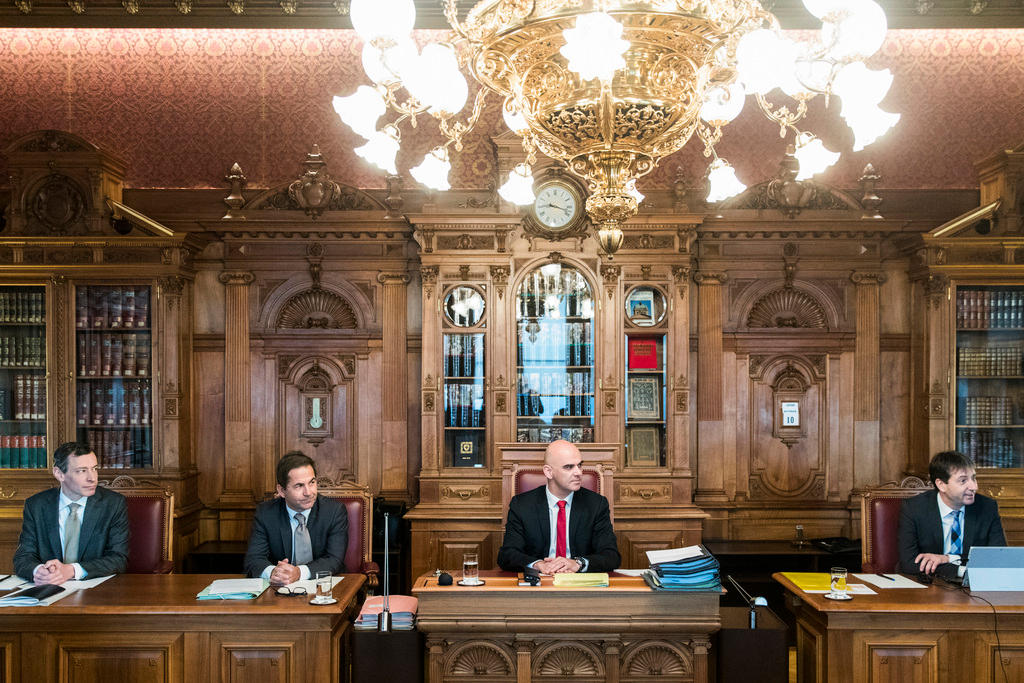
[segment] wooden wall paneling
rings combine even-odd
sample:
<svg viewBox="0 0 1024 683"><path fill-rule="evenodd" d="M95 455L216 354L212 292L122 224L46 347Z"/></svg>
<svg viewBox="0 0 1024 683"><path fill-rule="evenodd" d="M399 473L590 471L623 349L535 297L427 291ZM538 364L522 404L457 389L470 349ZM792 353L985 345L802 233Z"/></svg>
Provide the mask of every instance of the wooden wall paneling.
<svg viewBox="0 0 1024 683"><path fill-rule="evenodd" d="M410 279L408 273L381 273L376 277L382 288L381 302L382 336L383 344L381 396L382 409L381 494L387 498L409 500L407 461L408 417L405 388L407 384L407 286Z"/></svg>
<svg viewBox="0 0 1024 683"><path fill-rule="evenodd" d="M224 355L222 345L214 343L221 348L210 348L205 337L193 352L193 363L196 380L194 385L195 421L194 435L197 466L202 475L199 479L199 495L202 502L209 507L218 500L223 486L225 461L224 457L225 431Z"/></svg>
<svg viewBox="0 0 1024 683"><path fill-rule="evenodd" d="M219 497L219 503L223 505L251 506L253 502L252 459L251 449L250 336L249 286L254 280L253 273L245 271L229 271L221 274L219 279L225 286L225 432L224 454L225 464L224 488Z"/></svg>
<svg viewBox="0 0 1024 683"><path fill-rule="evenodd" d="M973 659L975 681L987 683L999 683L1024 680L1024 634L1001 630L997 638L995 632L981 632L976 634L973 642L968 644L973 646L960 653L964 659Z"/></svg>
<svg viewBox="0 0 1024 683"><path fill-rule="evenodd" d="M853 680L877 683L937 683L940 679L940 663L945 663L949 657L942 651L948 646L944 632L903 632L896 634L883 634L853 631L842 636L849 639L853 665ZM842 675L840 668L835 665L830 652L830 675ZM958 676L954 680L973 680L969 677L963 679Z"/></svg>
<svg viewBox="0 0 1024 683"><path fill-rule="evenodd" d="M879 483L880 431L879 371L879 287L884 278L883 273L855 271L851 277L855 285L856 303L856 320L854 410L855 429L854 456L854 486L861 489Z"/></svg>
<svg viewBox="0 0 1024 683"><path fill-rule="evenodd" d="M600 407L596 412L595 443L624 443L625 392L620 379L624 365L622 350L624 342L621 321L623 317L623 274L621 265L602 264L600 270L602 281L594 289L596 306L594 323L595 365L595 381L601 396L595 396L595 405Z"/></svg>
<svg viewBox="0 0 1024 683"><path fill-rule="evenodd" d="M508 260L504 259L502 263L489 265L489 286L485 292L487 327L487 366L485 370L486 404L489 429L487 437L488 466L493 467L498 457L494 444L511 438L517 409L516 346L517 342L512 331L516 329L515 316L516 295L508 284L513 275Z"/></svg>
<svg viewBox="0 0 1024 683"><path fill-rule="evenodd" d="M911 423L909 378L910 374L910 355L905 351L884 351L880 352L880 448L879 481L899 481L907 468L907 458L910 451L909 428Z"/></svg>
<svg viewBox="0 0 1024 683"><path fill-rule="evenodd" d="M727 279L726 273L701 270L693 277L698 286L698 329L697 466L698 474L696 500L698 504L725 501L723 443L724 439L723 408L723 353L722 330L723 309L722 300L722 285Z"/></svg>
<svg viewBox="0 0 1024 683"><path fill-rule="evenodd" d="M420 379L421 393L421 475L437 475L439 471L442 446L438 424L438 416L444 413L444 398L441 394L443 372L441 365L443 357L440 327L441 314L440 307L443 286L438 283L439 265L421 265L420 272L422 287L421 305L423 313L422 339L423 359ZM493 309L490 314L496 314Z"/></svg>
<svg viewBox="0 0 1024 683"><path fill-rule="evenodd" d="M690 345L691 268L688 264L672 266L672 272L675 286L668 290L669 310L669 325L666 343L666 361L671 371L668 378L670 388L668 396L668 442L666 446L666 463L673 475L682 478L688 490L683 497L687 501L692 500L693 483L696 478L690 446L691 436L690 423L692 412L693 391L691 386Z"/></svg>

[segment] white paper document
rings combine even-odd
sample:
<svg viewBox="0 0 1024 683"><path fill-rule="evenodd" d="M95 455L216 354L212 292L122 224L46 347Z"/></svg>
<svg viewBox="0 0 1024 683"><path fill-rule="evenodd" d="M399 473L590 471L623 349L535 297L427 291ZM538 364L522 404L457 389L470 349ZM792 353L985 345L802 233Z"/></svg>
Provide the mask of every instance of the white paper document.
<svg viewBox="0 0 1024 683"><path fill-rule="evenodd" d="M668 562L672 562L693 557L701 557L704 553L701 547L696 545L686 547L662 550L653 550L645 552L651 565Z"/></svg>
<svg viewBox="0 0 1024 683"><path fill-rule="evenodd" d="M883 589L900 588L926 588L926 586L910 579L899 574L879 574L857 573L852 575L861 580Z"/></svg>
<svg viewBox="0 0 1024 683"><path fill-rule="evenodd" d="M32 586L32 582L23 579L16 575L10 575L0 581L0 590L10 590L22 587Z"/></svg>
<svg viewBox="0 0 1024 683"><path fill-rule="evenodd" d="M627 576L640 577L646 572L650 570L646 569L617 569L613 571L616 573Z"/></svg>
<svg viewBox="0 0 1024 683"><path fill-rule="evenodd" d="M69 590L82 590L92 588L112 578L115 575L109 575L100 577L81 580L81 581L70 580L62 584Z"/></svg>
<svg viewBox="0 0 1024 683"><path fill-rule="evenodd" d="M878 593L866 585L862 584L847 584L847 590L846 592L852 595L874 595ZM822 594L829 593L829 590L806 590L802 592L813 594Z"/></svg>
<svg viewBox="0 0 1024 683"><path fill-rule="evenodd" d="M264 589L264 580L261 578L248 578L244 579L218 579L213 581L208 587L210 594L254 593L258 595Z"/></svg>

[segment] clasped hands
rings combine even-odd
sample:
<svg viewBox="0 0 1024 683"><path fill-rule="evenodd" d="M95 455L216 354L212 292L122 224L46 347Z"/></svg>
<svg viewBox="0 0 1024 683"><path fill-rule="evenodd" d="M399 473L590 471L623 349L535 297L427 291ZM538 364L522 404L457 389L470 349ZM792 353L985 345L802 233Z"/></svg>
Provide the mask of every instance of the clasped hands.
<svg viewBox="0 0 1024 683"><path fill-rule="evenodd" d="M272 585L281 586L293 583L301 578L301 572L300 567L290 564L288 558L284 558L283 560L279 561L272 571L269 580Z"/></svg>
<svg viewBox="0 0 1024 683"><path fill-rule="evenodd" d="M949 556L944 554L924 553L917 555L914 561L919 567L921 572L925 574L933 574L940 565L950 562Z"/></svg>
<svg viewBox="0 0 1024 683"><path fill-rule="evenodd" d="M572 558L564 557L549 557L542 560L538 560L533 564L533 568L543 574L570 573L577 573L580 569L581 565Z"/></svg>
<svg viewBox="0 0 1024 683"><path fill-rule="evenodd" d="M56 559L52 559L40 565L33 571L33 581L35 585L60 585L75 577L75 567L71 564L66 564Z"/></svg>

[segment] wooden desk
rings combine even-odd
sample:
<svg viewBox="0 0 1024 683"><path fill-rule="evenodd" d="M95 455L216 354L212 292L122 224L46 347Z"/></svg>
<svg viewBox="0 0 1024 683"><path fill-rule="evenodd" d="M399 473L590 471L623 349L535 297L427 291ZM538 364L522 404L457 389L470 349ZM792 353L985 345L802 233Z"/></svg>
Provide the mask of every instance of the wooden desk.
<svg viewBox="0 0 1024 683"><path fill-rule="evenodd" d="M935 585L922 589L875 589L878 595L857 595L850 601L832 601L819 594L806 594L780 573L773 576L787 591L788 605L797 618L797 679L802 683L838 681L884 683L930 681L938 683L1024 682L1024 592L976 593L993 604L998 615L998 639L995 630L993 608L978 598L956 589Z"/></svg>
<svg viewBox="0 0 1024 683"><path fill-rule="evenodd" d="M194 596L218 575L119 575L92 589L76 593L46 607L0 607L0 681L69 683L130 681L134 683L293 682L342 682L344 646L356 608L355 599L366 576L346 575L333 591L338 604L322 607L310 605L306 598L279 596L270 589L254 601L197 601Z"/></svg>
<svg viewBox="0 0 1024 683"><path fill-rule="evenodd" d="M520 587L514 574L493 571L481 573L485 587L439 586L433 573L418 577L412 591L419 599L417 627L426 634L428 657L427 683L441 683L462 676L486 677L489 682L571 681L583 683L660 680L706 682L708 678L708 652L710 635L719 629L719 593L652 592L640 578L612 576L609 588L558 588L545 576L540 587Z"/></svg>

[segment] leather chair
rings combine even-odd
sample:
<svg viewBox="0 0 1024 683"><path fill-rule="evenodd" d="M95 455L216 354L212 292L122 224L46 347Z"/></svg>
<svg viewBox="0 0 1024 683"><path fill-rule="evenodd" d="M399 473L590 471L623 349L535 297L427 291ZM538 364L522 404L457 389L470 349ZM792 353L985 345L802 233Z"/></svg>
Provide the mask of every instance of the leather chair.
<svg viewBox="0 0 1024 683"><path fill-rule="evenodd" d="M328 477L318 476L317 481L319 495L340 502L345 508L348 515L348 542L343 562L345 573L365 574L367 578L367 588L371 595L380 584L380 568L372 559L372 525L373 499L368 489L351 480L335 481ZM268 500L275 498L277 493L269 493L264 497Z"/></svg>
<svg viewBox="0 0 1024 683"><path fill-rule="evenodd" d="M509 497L523 493L546 484L547 480L541 466L531 464L525 465L514 464L512 468L512 493ZM601 494L608 498L610 508L612 504L612 498L605 490L605 473L600 465L595 467L584 465L582 475L582 487ZM505 500L505 510L509 501Z"/></svg>
<svg viewBox="0 0 1024 683"><path fill-rule="evenodd" d="M862 571L866 573L891 573L896 571L899 559L898 536L898 525L901 505L905 499L925 492L929 487L922 479L910 475L898 483L890 482L864 492L861 499Z"/></svg>
<svg viewBox="0 0 1024 683"><path fill-rule="evenodd" d="M166 574L173 572L174 566L172 558L174 497L171 492L152 482L137 481L132 477L123 474L108 482L99 482L104 486L126 497L130 534L127 573L152 574Z"/></svg>

